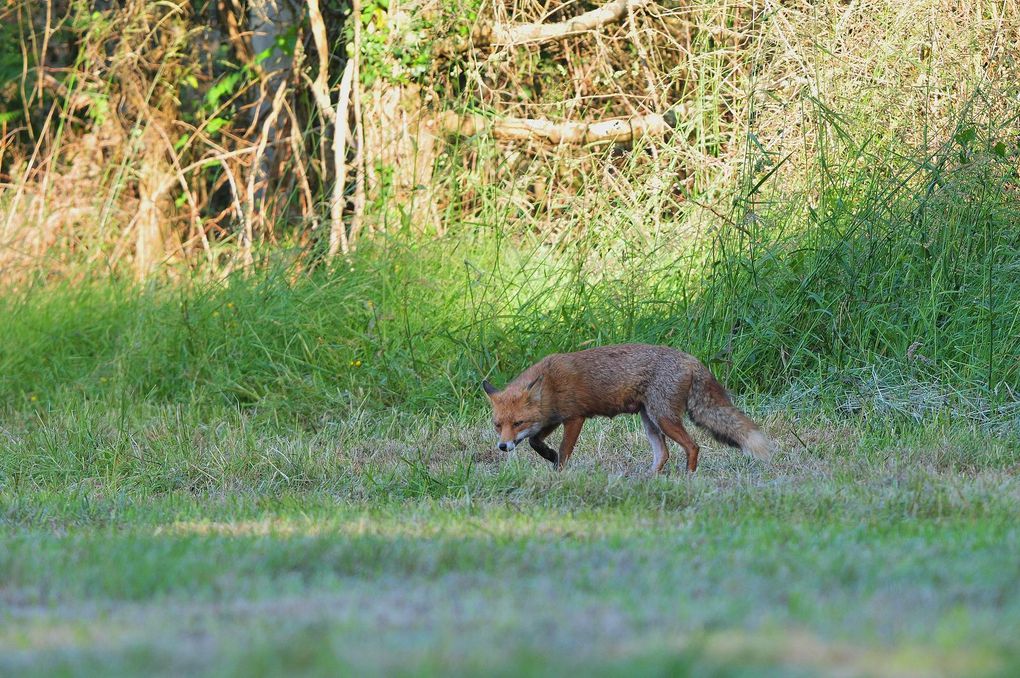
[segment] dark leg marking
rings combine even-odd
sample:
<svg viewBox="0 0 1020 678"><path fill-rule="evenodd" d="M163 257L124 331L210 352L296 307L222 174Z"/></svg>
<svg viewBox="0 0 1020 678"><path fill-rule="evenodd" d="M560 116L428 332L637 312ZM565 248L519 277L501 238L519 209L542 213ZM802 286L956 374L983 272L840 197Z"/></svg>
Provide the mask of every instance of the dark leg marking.
<svg viewBox="0 0 1020 678"><path fill-rule="evenodd" d="M529 445L542 457L555 465L558 465L558 455L556 451L544 442L544 439L557 428L560 424L554 424L543 429L536 434L528 438Z"/></svg>

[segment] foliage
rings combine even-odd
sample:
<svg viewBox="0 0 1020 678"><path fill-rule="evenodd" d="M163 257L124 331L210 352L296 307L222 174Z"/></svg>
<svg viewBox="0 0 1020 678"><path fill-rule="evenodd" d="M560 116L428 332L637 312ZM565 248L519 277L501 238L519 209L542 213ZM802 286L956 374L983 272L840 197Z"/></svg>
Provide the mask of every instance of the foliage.
<svg viewBox="0 0 1020 678"><path fill-rule="evenodd" d="M254 45L250 2L11 2L0 9L0 614L0 674L334 673L675 675L1017 674L1020 459L1020 196L1016 6L977 0L936 8L921 0L862 3L655 3L597 31L537 45L470 44L492 22L564 21L598 6L593 2L361 3L361 116L349 115L350 137L337 137L338 82L354 47L349 0L320 1L327 41L316 42L305 14L279 15L271 39ZM635 417L588 421L568 470L556 474L524 446L505 456L492 449L481 379L502 383L548 353L629 340L671 344L704 360L780 447L767 466L706 439L698 475L646 476L651 455ZM577 121L669 111L676 125L664 136L610 147L571 147L419 133L446 113L492 119L523 117ZM350 256L323 257L331 228L353 234L361 231ZM329 101L315 97L323 44Z"/></svg>
<svg viewBox="0 0 1020 678"><path fill-rule="evenodd" d="M361 81L366 88L371 88L380 77L389 83L421 82L429 72L433 57L430 36L432 25L428 18L421 13L401 14L399 24L388 17L389 0L365 0L361 5ZM345 47L346 55L354 54L354 28L349 16L344 26Z"/></svg>

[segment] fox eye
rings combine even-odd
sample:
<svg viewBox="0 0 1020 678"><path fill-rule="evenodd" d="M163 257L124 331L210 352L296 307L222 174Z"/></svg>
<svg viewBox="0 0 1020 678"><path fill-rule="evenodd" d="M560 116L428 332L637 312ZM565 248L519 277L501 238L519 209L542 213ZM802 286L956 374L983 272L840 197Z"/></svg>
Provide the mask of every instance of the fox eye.
<svg viewBox="0 0 1020 678"><path fill-rule="evenodd" d="M513 427L516 428L521 426L526 422L520 421L516 421L514 422L513 423Z"/></svg>

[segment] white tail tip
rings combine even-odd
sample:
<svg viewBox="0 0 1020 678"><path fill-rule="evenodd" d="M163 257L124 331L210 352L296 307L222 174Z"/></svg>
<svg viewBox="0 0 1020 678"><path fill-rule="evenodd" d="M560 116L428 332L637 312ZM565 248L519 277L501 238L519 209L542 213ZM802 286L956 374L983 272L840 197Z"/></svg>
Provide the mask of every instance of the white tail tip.
<svg viewBox="0 0 1020 678"><path fill-rule="evenodd" d="M752 455L764 461L769 461L775 450L775 445L764 434L756 430L749 433L741 447L744 452Z"/></svg>

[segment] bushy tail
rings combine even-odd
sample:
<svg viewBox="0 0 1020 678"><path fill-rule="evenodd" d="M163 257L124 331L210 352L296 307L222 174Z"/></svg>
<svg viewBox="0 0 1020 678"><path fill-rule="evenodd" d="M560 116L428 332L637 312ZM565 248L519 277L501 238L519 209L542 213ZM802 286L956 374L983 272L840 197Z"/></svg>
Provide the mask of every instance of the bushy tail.
<svg viewBox="0 0 1020 678"><path fill-rule="evenodd" d="M688 401L688 412L695 423L709 431L715 439L732 446L763 460L768 460L776 449L774 443L765 436L757 425L741 411L733 405L721 384L705 367L703 372L694 377Z"/></svg>

